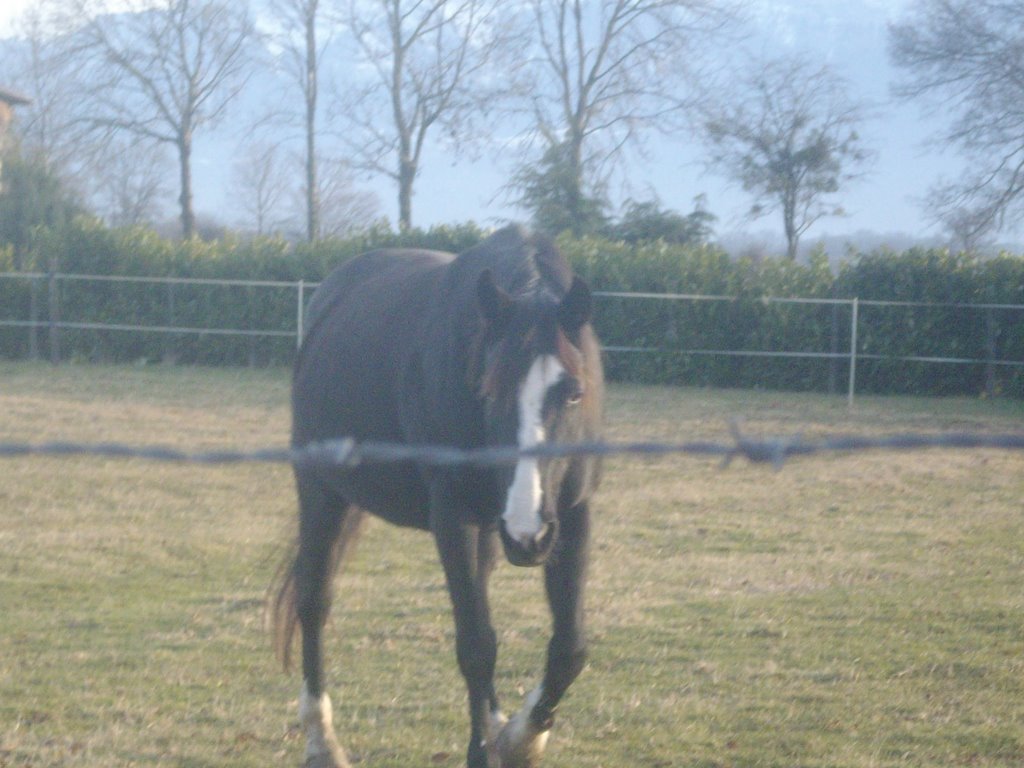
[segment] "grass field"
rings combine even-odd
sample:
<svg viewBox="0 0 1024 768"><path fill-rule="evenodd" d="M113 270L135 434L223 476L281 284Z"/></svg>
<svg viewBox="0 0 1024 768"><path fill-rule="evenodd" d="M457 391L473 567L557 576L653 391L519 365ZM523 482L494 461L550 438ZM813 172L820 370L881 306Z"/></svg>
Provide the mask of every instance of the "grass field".
<svg viewBox="0 0 1024 768"><path fill-rule="evenodd" d="M552 767L815 766L1023 766L1024 756L1024 456L978 450L799 458L778 471L737 461L724 470L711 458L614 459L595 507L598 518L590 596L591 663L563 704L545 764ZM293 530L294 504L290 473L285 466L185 467L121 459L0 459L0 766L298 766L304 746L295 722L299 678L277 670L262 625L261 599ZM463 688L455 664L447 599L431 542L424 535L372 523L339 590L340 599L327 636L330 684L338 730L352 757L366 767L460 766L467 736ZM283 445L287 437L286 372L0 364L0 440L110 440L200 448ZM764 434L957 430L1024 431L1024 404L1001 401L862 398L851 414L841 400L809 395L612 386L608 402L611 439L727 439L729 418L743 415L747 432ZM495 576L495 616L500 638L499 687L508 711L537 680L548 631L538 572L504 565Z"/></svg>

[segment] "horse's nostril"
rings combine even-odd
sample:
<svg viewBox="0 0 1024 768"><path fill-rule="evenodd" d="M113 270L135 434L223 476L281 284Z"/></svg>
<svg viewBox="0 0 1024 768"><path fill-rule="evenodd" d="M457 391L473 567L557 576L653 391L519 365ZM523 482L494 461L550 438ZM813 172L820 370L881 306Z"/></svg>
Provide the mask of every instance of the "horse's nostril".
<svg viewBox="0 0 1024 768"><path fill-rule="evenodd" d="M543 522L536 534L516 537L509 533L503 521L499 527L500 536L505 549L506 555L513 565L526 566L533 566L543 564L553 549L557 537L558 527L557 521Z"/></svg>
<svg viewBox="0 0 1024 768"><path fill-rule="evenodd" d="M553 540L556 529L555 523L545 522L534 537L532 544L534 552L542 552L549 547Z"/></svg>

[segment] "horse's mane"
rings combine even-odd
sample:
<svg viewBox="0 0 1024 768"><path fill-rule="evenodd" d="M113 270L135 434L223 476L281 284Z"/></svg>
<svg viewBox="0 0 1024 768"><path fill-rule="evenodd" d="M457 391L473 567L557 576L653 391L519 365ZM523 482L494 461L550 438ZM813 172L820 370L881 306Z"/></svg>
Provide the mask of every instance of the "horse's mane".
<svg viewBox="0 0 1024 768"><path fill-rule="evenodd" d="M520 225L510 225L496 232L477 246L461 254L453 263L453 268L460 272L464 271L466 278L474 281L483 269L491 270L497 284L504 290L515 297L549 294L555 301L560 300L569 289L572 279L572 271L549 237L530 231Z"/></svg>
<svg viewBox="0 0 1024 768"><path fill-rule="evenodd" d="M566 295L573 280L572 270L550 238L529 231L518 225L512 225L497 232L477 247L459 256L453 264L460 264L477 277L484 268L491 271L497 285L513 297L553 308ZM600 410L602 376L600 354L596 338L589 323L578 331L579 338L570 340L561 328L556 329L553 352L568 372L583 384L584 399L583 406L588 409ZM473 310L477 315L474 334L470 342L470 358L468 370L471 385L479 394L506 402L513 393L507 389L513 363L507 357L486 369L483 358L488 328L479 319L475 304Z"/></svg>

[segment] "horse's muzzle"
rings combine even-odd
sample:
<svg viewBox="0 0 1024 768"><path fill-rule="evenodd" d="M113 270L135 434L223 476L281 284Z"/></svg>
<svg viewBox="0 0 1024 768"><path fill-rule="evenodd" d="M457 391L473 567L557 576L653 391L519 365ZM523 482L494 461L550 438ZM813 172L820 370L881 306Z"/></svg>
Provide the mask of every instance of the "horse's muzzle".
<svg viewBox="0 0 1024 768"><path fill-rule="evenodd" d="M550 521L544 523L539 533L531 540L524 543L513 538L508 533L503 522L499 523L499 530L506 557L511 564L517 566L530 567L544 564L553 550L558 531L557 521Z"/></svg>

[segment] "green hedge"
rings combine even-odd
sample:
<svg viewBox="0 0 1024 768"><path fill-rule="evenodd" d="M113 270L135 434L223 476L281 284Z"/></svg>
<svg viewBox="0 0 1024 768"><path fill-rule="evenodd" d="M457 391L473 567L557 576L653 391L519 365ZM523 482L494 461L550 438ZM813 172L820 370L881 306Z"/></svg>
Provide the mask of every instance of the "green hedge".
<svg viewBox="0 0 1024 768"><path fill-rule="evenodd" d="M609 351L606 364L611 378L646 382L806 390L846 387L851 306L765 303L764 297L859 298L858 392L973 394L992 392L1024 397L1024 377L1017 368L979 364L945 365L869 359L871 355L1014 360L1024 360L1024 313L1018 310L872 306L873 300L949 304L1024 304L1024 260L1008 255L983 261L938 250L853 254L836 275L820 253L803 265L785 259L735 260L716 247L681 247L661 243L633 246L596 239L562 238L558 245L596 291L702 294L732 297L728 302L597 297L596 325L606 346L657 351ZM146 230L114 230L79 220L62 233L40 234L33 268L43 272L53 258L62 273L318 282L337 264L370 248L399 245L461 252L486 234L473 224L398 235L383 230L348 240L294 245L278 240L172 243ZM62 321L294 331L297 298L294 289L80 282L62 284L60 302ZM295 349L292 335L278 339L64 330L60 349L63 357L107 361L172 361L207 364L288 364ZM29 281L1 280L0 319L28 319L33 304ZM28 331L23 328L0 328L0 356L16 358L28 355ZM836 360L700 354L701 349L746 352L836 353ZM44 279L36 284L37 318L47 318L47 286ZM0 271L11 270L11 251L0 248ZM39 335L40 352L48 350L45 328Z"/></svg>
<svg viewBox="0 0 1024 768"><path fill-rule="evenodd" d="M1024 305L1024 259L1006 254L985 261L939 249L913 249L900 253L883 251L852 255L834 275L821 253L804 265L784 259L734 260L715 248L682 249L656 244L633 249L597 241L562 241L561 246L597 290L710 294L736 297L733 302L711 302L602 299L597 314L605 344L661 348L662 354L624 353L608 355L611 375L641 381L806 390L844 389L849 372L847 360L686 355L670 349L811 352L844 355L850 350L851 306L766 304L763 297L859 299L857 388L859 392L950 395L990 393L1024 397L1024 371L1010 366L875 360L869 356L1024 361L1024 311L1000 308L965 308L957 304ZM911 306L873 306L872 301L902 302Z"/></svg>
<svg viewBox="0 0 1024 768"><path fill-rule="evenodd" d="M872 355L1011 360L1024 360L1024 315L1018 310L957 307L963 304L1000 305L1024 305L1024 259L1006 254L984 261L935 249L913 249L899 254L884 252L862 255L843 269L836 282L837 294L869 300L946 304L950 306L861 307L859 350L866 355ZM954 365L866 360L858 365L858 384L866 391L902 393L943 394L1007 393L1018 397L1024 395L1024 381L1018 368L972 364Z"/></svg>
<svg viewBox="0 0 1024 768"><path fill-rule="evenodd" d="M44 273L53 261L64 274L195 278L202 279L318 282L335 266L362 252L378 247L411 246L453 251L465 250L482 239L484 231L472 224L399 234L377 229L357 238L294 245L278 239L171 242L146 229L111 229L82 218L60 233L43 234L28 269ZM296 313L295 289L209 285L196 286L61 280L59 301L61 322L230 329L294 332ZM61 357L97 361L165 361L217 365L259 365L288 364L295 349L294 336L280 338L185 334L133 333L124 331L63 329L60 333ZM0 280L0 320L28 320L31 312L31 283L26 280ZM0 328L0 356L19 358L29 355L29 332L24 328ZM38 318L48 318L47 282L36 280ZM10 251L0 250L0 272L12 271L13 263ZM42 330L38 339L41 353L49 354L49 339Z"/></svg>
<svg viewBox="0 0 1024 768"><path fill-rule="evenodd" d="M828 362L783 358L689 354L671 350L698 350L819 352L830 350L833 327L831 306L785 305L764 303L763 296L828 297L833 281L825 257L815 257L808 266L786 260L736 261L715 247L682 248L658 243L634 248L598 240L564 241L560 244L578 272L598 291L697 294L734 297L732 301L702 301L598 297L596 316L599 333L607 346L658 349L663 352L611 352L606 359L611 377L647 382L789 389L826 389L833 370ZM849 312L840 327L849 328Z"/></svg>

